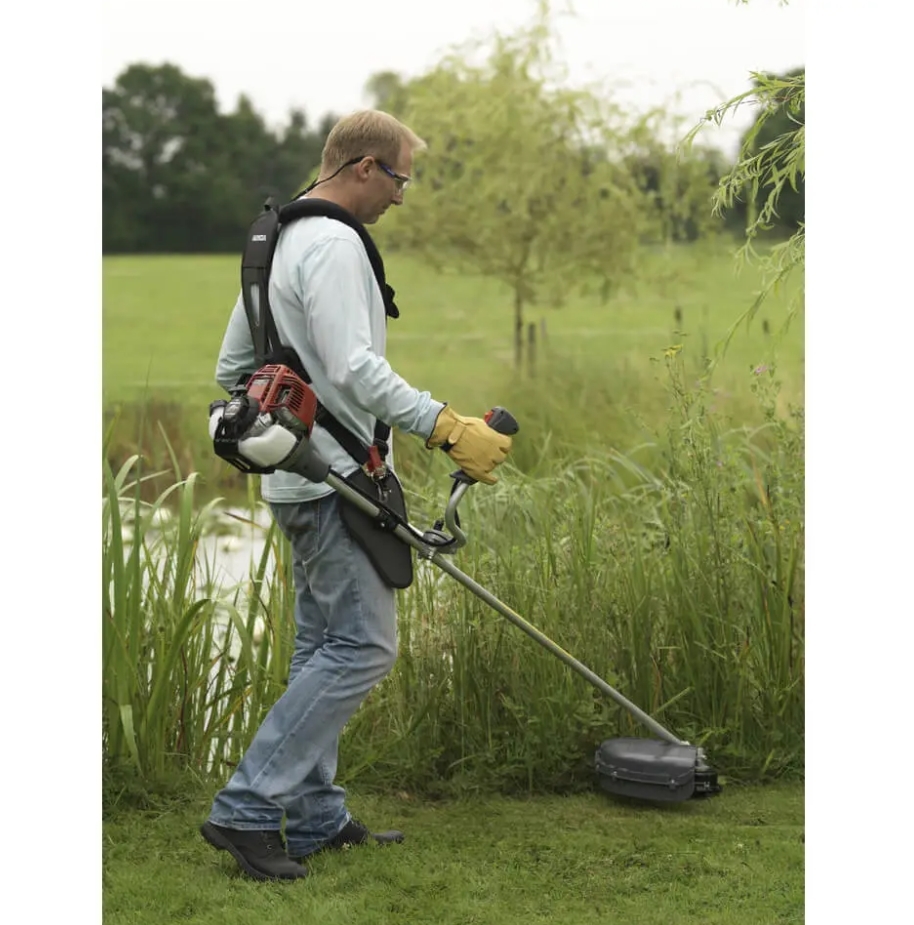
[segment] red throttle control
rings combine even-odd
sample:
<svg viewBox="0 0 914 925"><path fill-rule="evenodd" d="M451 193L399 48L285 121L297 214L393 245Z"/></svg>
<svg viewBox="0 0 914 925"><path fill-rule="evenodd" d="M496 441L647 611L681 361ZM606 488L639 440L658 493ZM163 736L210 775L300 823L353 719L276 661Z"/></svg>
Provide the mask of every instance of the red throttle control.
<svg viewBox="0 0 914 925"><path fill-rule="evenodd" d="M519 426L515 418L503 407L496 406L484 415L485 422L493 429L502 434L512 436L518 432Z"/></svg>

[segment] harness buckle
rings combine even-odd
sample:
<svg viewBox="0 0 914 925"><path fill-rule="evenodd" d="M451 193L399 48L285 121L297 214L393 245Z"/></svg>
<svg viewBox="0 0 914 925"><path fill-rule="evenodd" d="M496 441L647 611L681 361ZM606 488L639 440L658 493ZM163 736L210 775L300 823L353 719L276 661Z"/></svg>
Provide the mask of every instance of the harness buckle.
<svg viewBox="0 0 914 925"><path fill-rule="evenodd" d="M388 470L377 444L372 444L368 449L368 461L361 467L368 476L377 481L384 479L388 475Z"/></svg>

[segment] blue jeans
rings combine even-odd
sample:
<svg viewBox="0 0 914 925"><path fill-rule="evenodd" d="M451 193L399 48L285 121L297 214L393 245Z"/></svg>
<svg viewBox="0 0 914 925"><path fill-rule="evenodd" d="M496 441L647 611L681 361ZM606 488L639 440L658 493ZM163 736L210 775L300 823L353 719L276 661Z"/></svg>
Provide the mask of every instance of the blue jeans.
<svg viewBox="0 0 914 925"><path fill-rule="evenodd" d="M390 672L397 654L395 591L383 583L363 551L352 540L341 518L339 495L333 493L312 502L270 504L275 519L292 546L294 563L296 636L288 687L271 709L226 786L215 797L209 818L212 823L235 829L280 830L285 813L288 854L293 857L305 857L340 832L350 818L344 802L345 790L334 784L340 731L373 687Z"/></svg>

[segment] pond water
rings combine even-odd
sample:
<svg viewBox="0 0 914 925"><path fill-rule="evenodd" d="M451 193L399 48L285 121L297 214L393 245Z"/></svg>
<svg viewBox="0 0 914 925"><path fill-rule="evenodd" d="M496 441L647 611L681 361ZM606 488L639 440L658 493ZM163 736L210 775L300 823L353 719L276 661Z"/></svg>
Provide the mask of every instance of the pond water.
<svg viewBox="0 0 914 925"><path fill-rule="evenodd" d="M248 509L228 508L220 511L211 529L201 537L197 552L198 562L209 566L216 584L224 590L245 582L256 568L263 553L268 529L273 519L266 508L259 507L253 513ZM271 556L267 566L269 576L272 572L274 562Z"/></svg>
<svg viewBox="0 0 914 925"><path fill-rule="evenodd" d="M273 519L269 510L263 503L253 509L230 507L217 509L204 528L197 547L195 593L201 597L211 595L245 608L250 578L258 569ZM417 584L429 588L432 600L438 600L443 585L448 583L447 576L433 565L419 558L414 558ZM158 512L146 533L157 568L160 572L165 562L155 552L156 540L176 526L169 512ZM228 622L226 613L222 610L214 618L217 624L216 639L221 645ZM129 519L130 512L125 509L124 541L128 549L133 537L132 526ZM276 563L272 555L267 559L265 580L268 584L274 575ZM254 632L254 642L259 642L264 628L262 618L258 618ZM232 650L237 649L238 643L233 637Z"/></svg>

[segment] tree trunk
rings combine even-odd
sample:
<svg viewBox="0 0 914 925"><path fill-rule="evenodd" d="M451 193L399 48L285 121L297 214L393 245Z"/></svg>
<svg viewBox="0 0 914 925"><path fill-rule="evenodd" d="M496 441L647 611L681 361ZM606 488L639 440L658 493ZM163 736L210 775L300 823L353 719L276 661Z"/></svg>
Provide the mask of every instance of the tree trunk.
<svg viewBox="0 0 914 925"><path fill-rule="evenodd" d="M523 359L523 301L519 287L516 287L514 293L514 337L515 359L515 369L520 372Z"/></svg>
<svg viewBox="0 0 914 925"><path fill-rule="evenodd" d="M527 325L527 366L529 378L534 378L536 374L536 326L534 322Z"/></svg>

